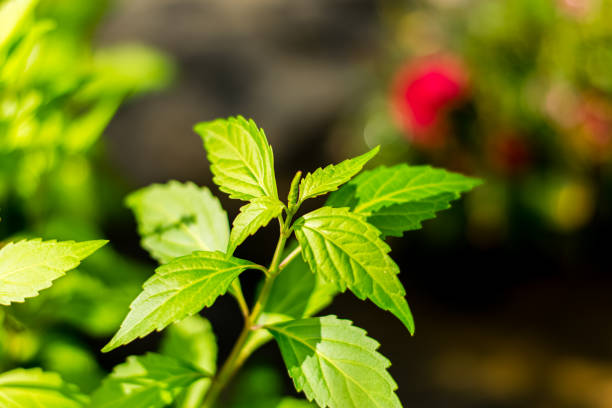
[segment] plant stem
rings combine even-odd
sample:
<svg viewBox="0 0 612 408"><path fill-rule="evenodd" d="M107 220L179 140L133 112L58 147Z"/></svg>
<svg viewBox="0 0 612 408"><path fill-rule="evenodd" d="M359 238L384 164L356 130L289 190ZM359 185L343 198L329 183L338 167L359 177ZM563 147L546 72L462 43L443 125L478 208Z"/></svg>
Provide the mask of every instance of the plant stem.
<svg viewBox="0 0 612 408"><path fill-rule="evenodd" d="M212 408L217 398L228 382L239 368L239 364L235 364L239 355L247 339L250 332L250 322L246 321L244 326L229 356L217 376L213 379L212 384L206 395L201 408ZM241 362L245 360L242 358Z"/></svg>
<svg viewBox="0 0 612 408"><path fill-rule="evenodd" d="M244 353L243 349L249 337L249 335L254 330L253 326L263 311L271 292L274 280L280 271L291 259L286 258L281 266L280 260L286 244L287 240L291 234L290 224L293 213L288 213L285 221L279 216L280 232L279 239L271 262L266 274L264 285L250 314L248 314L248 307L245 317L245 324L227 359L219 372L212 381L212 384L206 395L202 404L202 408L212 408L220 394L230 380L235 374L242 364L248 357L250 353ZM242 310L244 311L242 304L245 300L242 296L242 301L237 297ZM294 257L299 253L294 250L291 254L295 253Z"/></svg>

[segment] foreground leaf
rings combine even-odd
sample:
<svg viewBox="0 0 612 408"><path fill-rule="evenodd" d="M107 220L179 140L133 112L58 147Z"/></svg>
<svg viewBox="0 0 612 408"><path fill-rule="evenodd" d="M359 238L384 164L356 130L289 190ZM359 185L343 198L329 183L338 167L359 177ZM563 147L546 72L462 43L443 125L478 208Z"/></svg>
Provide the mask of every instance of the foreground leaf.
<svg viewBox="0 0 612 408"><path fill-rule="evenodd" d="M80 393L76 386L65 383L57 373L45 372L38 368L26 369L19 368L0 374L0 406L4 408L42 407L47 408L77 408L89 406L87 397Z"/></svg>
<svg viewBox="0 0 612 408"><path fill-rule="evenodd" d="M370 213L387 206L417 201L447 193L451 194L453 198L458 198L460 193L467 191L480 184L480 180L428 166L409 166L405 164L390 167L381 166L374 170L363 173L350 183L356 187L355 196L358 202L354 209L355 212Z"/></svg>
<svg viewBox="0 0 612 408"><path fill-rule="evenodd" d="M387 359L376 351L380 344L367 336L365 331L352 325L349 320L341 320L332 315L327 317L302 319L266 326L276 340L290 375L298 391L303 391L309 400L315 400L320 407L341 408L402 408L395 391L398 386L386 370L391 364Z"/></svg>
<svg viewBox="0 0 612 408"><path fill-rule="evenodd" d="M154 353L149 353L142 356L130 356L125 363L116 366L112 373L105 379L102 385L92 396L91 408L161 408L170 405L181 391L208 374L187 363L175 358Z"/></svg>
<svg viewBox="0 0 612 408"><path fill-rule="evenodd" d="M219 201L206 187L199 187L192 183L180 183L176 181L171 181L166 184L155 184L139 190L129 195L126 201L127 206L131 208L135 215L142 241L142 246L157 260L163 264L177 257L187 255L195 251L225 251L227 247L229 232L228 218Z"/></svg>
<svg viewBox="0 0 612 408"><path fill-rule="evenodd" d="M368 152L352 159L348 159L336 165L329 165L324 168L319 168L312 173L308 173L301 181L300 185L299 202L336 190L341 185L350 180L354 175L358 173L369 160L379 152L378 146Z"/></svg>
<svg viewBox="0 0 612 408"><path fill-rule="evenodd" d="M227 253L232 254L239 245L249 236L257 232L261 227L265 227L270 221L280 215L284 207L283 203L277 199L268 197L255 198L250 203L245 205L240 208L240 212L234 220L230 237L230 241Z"/></svg>
<svg viewBox="0 0 612 408"><path fill-rule="evenodd" d="M25 240L15 243L9 243L0 250L0 304L8 305L12 302L23 302L26 298L36 296L40 290L50 287L54 280L64 275L66 271L76 268L82 260L90 255L109 241L101 240L80 242L68 241L61 242L34 240Z"/></svg>
<svg viewBox="0 0 612 408"><path fill-rule="evenodd" d="M314 273L321 274L324 280L334 283L339 291L344 292L347 287L360 299L368 298L381 308L394 314L406 327L413 334L414 324L411 312L404 297L405 291L397 276L399 268L388 255L390 248L379 238L380 232L374 227L366 222L363 216L352 213L345 208L324 207L305 215L294 224L295 234L302 248L302 255Z"/></svg>
<svg viewBox="0 0 612 408"><path fill-rule="evenodd" d="M254 121L239 116L226 119L219 119L209 122L203 122L196 125L194 129L202 137L214 177L213 181L219 186L220 190L229 194L231 198L246 200L251 200L258 197L266 197L278 198L274 170L273 152L262 129L258 128Z"/></svg>
<svg viewBox="0 0 612 408"><path fill-rule="evenodd" d="M102 352L107 352L119 346L130 342L137 338L146 336L155 330L160 331L168 325L198 312L204 307L212 305L217 297L225 293L232 282L243 271L255 265L247 261L232 257L227 257L223 252L194 252L193 254L175 259L157 268L155 274L144 283L143 291L130 305L130 311L113 339L103 348Z"/></svg>

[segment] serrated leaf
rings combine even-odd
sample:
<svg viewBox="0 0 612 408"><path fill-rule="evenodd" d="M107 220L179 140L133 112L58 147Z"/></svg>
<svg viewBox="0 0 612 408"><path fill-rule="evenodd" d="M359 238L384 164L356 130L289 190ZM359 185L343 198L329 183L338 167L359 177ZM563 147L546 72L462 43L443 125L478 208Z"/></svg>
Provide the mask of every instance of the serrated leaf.
<svg viewBox="0 0 612 408"><path fill-rule="evenodd" d="M397 204L379 209L368 216L367 221L381 231L383 236L392 236L401 237L405 231L420 229L423 221L436 217L436 212L450 208L450 202L457 198L452 194L446 193L431 197L417 201Z"/></svg>
<svg viewBox="0 0 612 408"><path fill-rule="evenodd" d="M355 158L345 160L339 164L333 165L329 165L324 168L319 168L312 173L308 173L302 180L300 184L300 188L299 201L303 201L335 190L341 185L350 180L354 175L358 173L369 160L379 152L378 146L368 152Z"/></svg>
<svg viewBox="0 0 612 408"><path fill-rule="evenodd" d="M206 372L215 375L217 365L217 348L216 339L209 321L198 315L193 315L179 322L169 326L162 341L160 351L161 353L192 364ZM184 390L177 398L174 407L179 408L196 407L199 402L210 386L211 378L203 378L194 383Z"/></svg>
<svg viewBox="0 0 612 408"><path fill-rule="evenodd" d="M90 255L108 242L103 240L87 241L78 243L73 241L55 242L36 240L25 240L14 243L9 243L0 250L0 304L8 305L12 302L23 302L26 298L36 296L39 291L51 286L52 281L64 275L66 271L76 268L84 258Z"/></svg>
<svg viewBox="0 0 612 408"><path fill-rule="evenodd" d="M176 181L171 181L166 184L155 184L136 191L128 196L126 203L134 212L138 225L138 229L142 239L142 246L149 251L152 257L162 263L166 263L177 257L187 255L195 251L226 251L229 235L229 225L227 215L217 198L205 187L199 187L192 183L180 183Z"/></svg>
<svg viewBox="0 0 612 408"><path fill-rule="evenodd" d="M266 326L276 340L290 375L298 391L303 391L310 401L315 400L320 407L341 408L402 408L395 391L398 386L387 371L391 363L376 351L380 344L367 336L365 331L352 325L351 321L338 319L334 315L325 317L302 319Z"/></svg>
<svg viewBox="0 0 612 408"><path fill-rule="evenodd" d="M76 386L65 383L58 374L50 372L45 372L38 368L26 369L19 368L0 374L0 405L4 408L43 407L48 408L78 408L88 406L88 398L79 392Z"/></svg>
<svg viewBox="0 0 612 408"><path fill-rule="evenodd" d="M256 233L260 228L264 227L273 219L277 217L282 213L284 206L278 199L269 197L262 197L254 199L249 203L240 208L240 212L234 220L227 253L232 255L235 250L248 236Z"/></svg>
<svg viewBox="0 0 612 408"><path fill-rule="evenodd" d="M399 269L387 253L391 250L379 237L380 233L376 228L366 222L364 216L355 214L344 208L323 207L305 215L294 224L295 234L302 248L302 255L314 273L320 274L326 281L334 283L339 291L343 292L348 288L360 299L369 298L379 307L392 313L403 323L410 332L414 333L414 324L411 312L404 297L405 291L397 276Z"/></svg>
<svg viewBox="0 0 612 408"><path fill-rule="evenodd" d="M355 213L370 213L391 205L422 200L442 194L452 194L454 198L458 198L460 193L467 191L480 184L480 180L428 166L409 166L405 164L390 167L381 166L372 171L364 172L350 183L356 187L355 193L358 203L354 208Z"/></svg>
<svg viewBox="0 0 612 408"><path fill-rule="evenodd" d="M220 190L229 194L231 198L240 199L248 201L258 197L266 197L278 198L274 169L273 152L262 129L258 128L254 121L239 116L226 119L219 119L209 122L203 122L196 125L194 129L202 137L214 177L213 181L219 186Z"/></svg>
<svg viewBox="0 0 612 408"><path fill-rule="evenodd" d="M92 397L91 408L161 408L170 405L180 392L208 374L185 362L171 357L155 353L149 353L142 356L130 356L125 363L116 366L112 373L105 379L101 387L95 391Z"/></svg>
<svg viewBox="0 0 612 408"><path fill-rule="evenodd" d="M207 252L199 251L186 256L174 259L168 263L157 268L154 275L143 284L143 292L130 304L130 311L112 340L103 348L102 352L107 352L121 345L126 344L139 337L143 337L156 330L160 331L171 323L181 320L200 311L204 307L212 305L217 297L225 293L234 279L238 277L243 271L257 265L244 260L232 257L227 257L223 252Z"/></svg>

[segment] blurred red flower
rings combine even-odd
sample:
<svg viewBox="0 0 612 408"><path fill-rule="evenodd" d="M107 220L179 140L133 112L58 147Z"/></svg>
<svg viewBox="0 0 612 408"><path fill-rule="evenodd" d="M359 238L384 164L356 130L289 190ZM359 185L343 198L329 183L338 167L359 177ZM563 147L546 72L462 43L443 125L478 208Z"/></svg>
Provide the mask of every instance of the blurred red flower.
<svg viewBox="0 0 612 408"><path fill-rule="evenodd" d="M446 131L445 115L465 94L468 87L468 77L466 69L458 58L451 56L430 56L409 61L397 72L392 83L391 94L391 107L394 118L413 142L423 147L438 147L443 144Z"/></svg>

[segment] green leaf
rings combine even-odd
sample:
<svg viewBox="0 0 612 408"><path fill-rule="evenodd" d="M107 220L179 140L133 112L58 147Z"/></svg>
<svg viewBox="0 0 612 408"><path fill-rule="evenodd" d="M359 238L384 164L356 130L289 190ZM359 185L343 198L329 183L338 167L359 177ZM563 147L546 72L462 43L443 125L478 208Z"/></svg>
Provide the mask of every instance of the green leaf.
<svg viewBox="0 0 612 408"><path fill-rule="evenodd" d="M223 252L195 252L190 255L174 259L168 263L157 268L155 274L144 283L142 293L130 304L130 311L112 340L103 348L102 352L107 352L119 346L130 342L137 338L146 336L155 330L160 331L168 325L200 311L203 307L207 307L213 304L217 297L225 293L232 282L244 270L258 266L247 261L232 257L227 257Z"/></svg>
<svg viewBox="0 0 612 408"><path fill-rule="evenodd" d="M376 228L366 222L364 216L352 213L346 208L323 207L305 215L294 223L295 233L302 248L302 255L314 273L321 274L324 279L335 284L338 290L344 292L347 287L360 299L368 298L381 308L389 311L399 318L412 334L414 330L414 324L411 312L404 297L405 291L397 276L399 268L388 255L390 249L379 237L380 233Z"/></svg>
<svg viewBox="0 0 612 408"><path fill-rule="evenodd" d="M369 160L379 152L378 146L368 152L352 159L348 159L336 165L329 165L324 168L319 168L312 173L308 173L302 180L300 184L299 202L336 190L341 185L350 180L354 175L358 173Z"/></svg>
<svg viewBox="0 0 612 408"><path fill-rule="evenodd" d="M216 373L217 348L216 339L209 321L198 315L194 315L169 326L161 343L161 353L192 364L206 372L212 374ZM195 407L211 385L211 378L203 378L192 384L181 393L174 404L176 408Z"/></svg>
<svg viewBox="0 0 612 408"><path fill-rule="evenodd" d="M200 368L205 372L212 374L216 372L217 349L216 340L211 324L208 320L199 315L193 315L169 326L161 343L161 353L192 364Z"/></svg>
<svg viewBox="0 0 612 408"><path fill-rule="evenodd" d="M130 356L125 363L116 366L112 373L105 379L102 385L92 396L91 408L160 408L170 405L182 390L204 377L208 375L190 364L174 358L154 353L149 353L142 356Z"/></svg>
<svg viewBox="0 0 612 408"><path fill-rule="evenodd" d="M249 203L240 208L240 212L234 220L232 230L230 236L230 241L227 253L232 255L235 250L248 236L256 233L261 227L265 227L271 220L277 217L282 213L284 206L278 199L269 197L261 197L254 199Z"/></svg>
<svg viewBox="0 0 612 408"><path fill-rule="evenodd" d="M265 327L272 333L278 344L289 373L298 391L303 391L310 401L315 400L320 407L341 408L402 408L395 391L398 386L387 371L390 363L387 359L376 351L380 344L367 336L365 331L352 325L349 320L341 320L332 315L319 318L310 318L280 323Z"/></svg>
<svg viewBox="0 0 612 408"><path fill-rule="evenodd" d="M480 180L424 166L412 167L405 165L400 165L389 168L383 167L363 173L329 197L327 205L334 207L349 207L355 211L367 215L367 221L379 229L384 236L402 236L403 232L421 228L421 222L435 217L436 212L450 208L450 202L458 198L460 193L464 192L480 184Z"/></svg>
<svg viewBox="0 0 612 408"><path fill-rule="evenodd" d="M436 212L450 208L450 202L456 198L452 193L446 193L436 196L427 198L422 200L393 205L379 209L370 215L367 219L368 223L373 225L380 230L383 236L392 236L401 237L405 231L420 229L422 227L421 222L436 217Z"/></svg>
<svg viewBox="0 0 612 408"><path fill-rule="evenodd" d="M470 190L481 183L480 180L428 166L409 166L405 164L401 164L391 167L382 166L374 170L365 172L352 181L352 185L356 186L355 195L358 201L353 211L360 213L371 213L381 208L397 204L417 201L441 195L449 192L454 198L458 198L460 193Z"/></svg>
<svg viewBox="0 0 612 408"><path fill-rule="evenodd" d="M48 408L78 408L87 406L88 398L80 393L76 386L65 383L57 373L45 372L38 368L26 369L19 368L0 374L0 405L4 408L43 407Z"/></svg>
<svg viewBox="0 0 612 408"><path fill-rule="evenodd" d="M273 152L262 129L258 128L254 121L239 116L226 119L219 119L209 122L203 122L196 125L194 129L202 137L214 177L213 181L219 186L220 190L229 194L231 198L240 199L248 201L258 197L266 197L278 198L274 170Z"/></svg>
<svg viewBox="0 0 612 408"><path fill-rule="evenodd" d="M126 203L134 212L138 225L138 229L142 239L142 246L149 251L152 257L162 263L166 263L177 257L187 255L195 251L226 251L229 235L229 225L226 212L222 208L218 199L205 187L198 187L192 183L180 183L176 181L171 181L165 185L155 184L137 191L128 196Z"/></svg>
<svg viewBox="0 0 612 408"><path fill-rule="evenodd" d="M76 268L82 260L107 243L108 241L100 240L80 242L68 241L61 242L34 240L25 240L15 243L9 243L0 250L0 304L8 305L12 302L23 302L26 298L36 296L40 290L50 287L54 280L64 275L66 271Z"/></svg>

